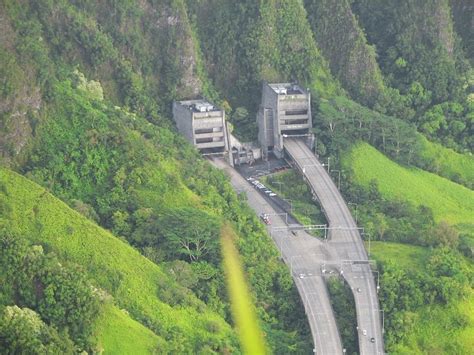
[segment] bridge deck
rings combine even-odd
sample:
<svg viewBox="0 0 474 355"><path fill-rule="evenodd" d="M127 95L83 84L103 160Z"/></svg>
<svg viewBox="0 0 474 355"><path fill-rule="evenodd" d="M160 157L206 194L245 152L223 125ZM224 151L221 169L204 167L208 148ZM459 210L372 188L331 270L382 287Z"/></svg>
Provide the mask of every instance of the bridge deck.
<svg viewBox="0 0 474 355"><path fill-rule="evenodd" d="M327 355L342 354L342 345L326 287L321 271L321 267L331 256L324 243L300 230L297 237L293 236L286 227L288 227L283 217L237 172L222 160L215 159L211 162L217 167L224 170L231 177L231 183L236 191L245 192L250 206L257 214L266 213L271 216L272 225L267 227L269 233L282 255L283 259L290 269L295 282L307 315L311 330L316 353Z"/></svg>
<svg viewBox="0 0 474 355"><path fill-rule="evenodd" d="M285 151L294 162L297 168L304 177L321 204L324 210L331 229L329 245L333 247L339 260L332 260L332 262L341 262L341 267L345 278L353 291L356 306L359 335L360 354L384 354L384 350L381 323L381 318L375 284L369 264L359 263L354 269L354 265L343 264L342 261L353 260L362 261L368 259L359 231L352 217L348 208L336 186L322 165L303 141L293 138L285 138L284 143ZM370 341L374 337L374 342Z"/></svg>

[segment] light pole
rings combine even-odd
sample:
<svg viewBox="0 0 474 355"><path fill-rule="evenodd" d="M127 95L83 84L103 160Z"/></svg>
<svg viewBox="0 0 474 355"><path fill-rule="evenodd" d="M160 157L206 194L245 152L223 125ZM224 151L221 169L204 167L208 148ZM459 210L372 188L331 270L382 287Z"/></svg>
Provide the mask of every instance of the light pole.
<svg viewBox="0 0 474 355"><path fill-rule="evenodd" d="M384 328L384 310L382 309L380 309L380 311L382 314L382 334L383 334L385 333Z"/></svg>
<svg viewBox="0 0 474 355"><path fill-rule="evenodd" d="M349 202L348 201L348 205L353 205L355 206L355 210L356 224L357 226L358 220L358 212L357 207L358 207L357 203Z"/></svg>
<svg viewBox="0 0 474 355"><path fill-rule="evenodd" d="M283 182L278 181L274 181L274 183L279 185L279 191L278 189L280 196L281 194L281 190L282 192L281 187L283 183Z"/></svg>
<svg viewBox="0 0 474 355"><path fill-rule="evenodd" d="M368 256L370 259L371 247L371 237L370 233L368 233L364 232L363 234L368 236L369 239L367 240L369 241L368 246Z"/></svg>
<svg viewBox="0 0 474 355"><path fill-rule="evenodd" d="M340 170L334 169L330 171L335 172L339 173L338 174L338 189L340 190L341 174L341 172L344 172L344 170Z"/></svg>
<svg viewBox="0 0 474 355"><path fill-rule="evenodd" d="M373 272L377 273L377 287L376 285L377 294L379 291L380 287L379 280L380 282L379 277L379 271L377 270L373 270Z"/></svg>

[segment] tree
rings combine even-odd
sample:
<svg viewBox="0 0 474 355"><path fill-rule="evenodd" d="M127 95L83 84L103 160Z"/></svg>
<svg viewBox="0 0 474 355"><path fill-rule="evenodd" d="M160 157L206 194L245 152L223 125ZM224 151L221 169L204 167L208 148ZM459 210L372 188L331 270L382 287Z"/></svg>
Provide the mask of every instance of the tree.
<svg viewBox="0 0 474 355"><path fill-rule="evenodd" d="M459 243L459 234L456 229L452 227L445 221L441 221L436 227L432 229L430 241L432 245L439 245L446 246L451 248L456 249Z"/></svg>
<svg viewBox="0 0 474 355"><path fill-rule="evenodd" d="M206 256L212 251L211 255L219 255L215 252L219 244L219 224L216 219L205 212L189 208L182 208L173 210L164 217L166 221L163 225L163 234L167 240L172 250L176 250L182 256L189 257L189 261L196 261Z"/></svg>
<svg viewBox="0 0 474 355"><path fill-rule="evenodd" d="M20 308L16 306L6 306L0 317L0 353L9 354L74 354L74 345L66 333L59 334L56 329L44 323L36 312L28 308Z"/></svg>

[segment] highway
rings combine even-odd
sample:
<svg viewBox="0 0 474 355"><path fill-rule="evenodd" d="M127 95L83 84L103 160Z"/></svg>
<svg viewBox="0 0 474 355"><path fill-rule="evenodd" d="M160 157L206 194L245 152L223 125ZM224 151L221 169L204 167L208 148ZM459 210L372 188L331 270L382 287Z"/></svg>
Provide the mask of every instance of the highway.
<svg viewBox="0 0 474 355"><path fill-rule="evenodd" d="M347 281L353 292L356 305L360 354L384 354L384 349L381 320L376 287L365 249L358 229L345 202L336 186L323 166L303 141L292 138L285 138L284 145L285 149L316 195L326 215L330 229L328 245L338 254L335 258L331 258L334 264L339 265L338 269L343 271L343 275Z"/></svg>
<svg viewBox="0 0 474 355"><path fill-rule="evenodd" d="M280 251L283 259L289 267L303 303L311 330L314 344L315 353L328 355L343 354L343 348L330 302L326 286L321 269L323 265L335 257L334 252L326 244L311 236L302 230L298 231L296 236L289 232L285 217L256 191L239 173L222 160L216 158L210 161L214 166L225 171L231 179L231 183L236 191L246 193L249 206L259 215L265 213L271 217L271 225L266 226L269 234Z"/></svg>

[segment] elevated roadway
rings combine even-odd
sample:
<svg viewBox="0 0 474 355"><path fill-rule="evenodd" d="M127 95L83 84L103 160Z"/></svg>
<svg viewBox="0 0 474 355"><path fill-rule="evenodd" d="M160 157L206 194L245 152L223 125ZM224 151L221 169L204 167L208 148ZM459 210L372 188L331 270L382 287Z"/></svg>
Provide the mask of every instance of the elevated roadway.
<svg viewBox="0 0 474 355"><path fill-rule="evenodd" d="M376 287L365 249L357 226L352 217L348 208L336 186L320 162L303 141L295 138L284 138L284 145L285 151L294 163L296 167L302 174L322 206L328 221L330 230L328 243L330 248L336 252L337 256L331 260L338 265L353 292L356 306L360 354L384 354L384 350L380 311L378 301Z"/></svg>
<svg viewBox="0 0 474 355"><path fill-rule="evenodd" d="M225 171L231 179L231 183L236 191L246 193L249 206L258 214L265 213L271 216L272 224L266 227L268 231L281 253L283 259L290 269L292 275L305 308L313 338L315 353L327 355L343 354L343 348L330 302L328 292L321 271L322 266L334 257L333 253L325 244L302 230L298 231L296 236L290 233L285 216L274 206L260 195L240 174L221 159L214 158L211 162L216 167Z"/></svg>

